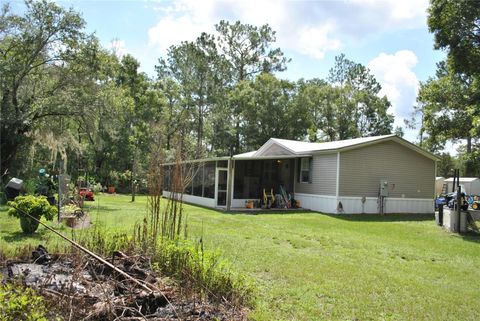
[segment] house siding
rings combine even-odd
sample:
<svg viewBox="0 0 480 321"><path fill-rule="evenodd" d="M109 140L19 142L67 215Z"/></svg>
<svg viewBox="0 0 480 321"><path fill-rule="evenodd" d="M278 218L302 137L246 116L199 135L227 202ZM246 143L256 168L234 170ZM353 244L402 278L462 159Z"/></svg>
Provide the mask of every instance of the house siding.
<svg viewBox="0 0 480 321"><path fill-rule="evenodd" d="M339 153L340 155L339 196L343 196L378 197L379 185L381 179L386 179L389 184L389 197L395 198L433 199L435 188L435 162L432 160L396 142L390 141Z"/></svg>
<svg viewBox="0 0 480 321"><path fill-rule="evenodd" d="M323 195L335 196L336 194L337 159L337 153L334 154L318 155L313 156L312 161L311 183L301 183L297 181L295 183L295 193ZM295 173L298 173L299 159L296 162L296 169Z"/></svg>

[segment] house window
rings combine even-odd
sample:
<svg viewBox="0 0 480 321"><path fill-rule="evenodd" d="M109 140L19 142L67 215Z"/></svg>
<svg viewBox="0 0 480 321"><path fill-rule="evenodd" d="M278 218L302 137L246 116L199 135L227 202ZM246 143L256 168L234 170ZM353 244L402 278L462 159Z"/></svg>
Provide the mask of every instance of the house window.
<svg viewBox="0 0 480 321"><path fill-rule="evenodd" d="M300 165L300 182L304 183L308 183L311 182L311 158L301 158Z"/></svg>

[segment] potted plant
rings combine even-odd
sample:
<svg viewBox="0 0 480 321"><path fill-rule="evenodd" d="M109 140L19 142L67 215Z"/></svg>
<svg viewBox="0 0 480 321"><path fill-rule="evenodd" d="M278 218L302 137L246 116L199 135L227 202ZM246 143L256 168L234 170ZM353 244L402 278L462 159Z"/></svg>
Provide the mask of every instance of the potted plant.
<svg viewBox="0 0 480 321"><path fill-rule="evenodd" d="M50 205L45 196L40 196L26 195L24 196L17 196L14 200L7 203L10 207L8 211L9 215L20 219L20 225L23 232L27 234L32 234L38 229L39 223L24 213L27 213L39 221L43 217L50 221L54 218L58 211L56 207L52 205Z"/></svg>

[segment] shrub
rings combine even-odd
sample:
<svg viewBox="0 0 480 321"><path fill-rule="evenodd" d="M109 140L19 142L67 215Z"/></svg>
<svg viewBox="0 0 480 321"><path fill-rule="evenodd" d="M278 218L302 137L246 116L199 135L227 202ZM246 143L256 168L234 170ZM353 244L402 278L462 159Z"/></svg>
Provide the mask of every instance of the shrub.
<svg viewBox="0 0 480 321"><path fill-rule="evenodd" d="M37 185L36 179L28 179L24 181L23 190L24 188L25 193L30 194L34 194L36 189L36 185Z"/></svg>
<svg viewBox="0 0 480 321"><path fill-rule="evenodd" d="M67 204L61 208L61 213L65 215L74 215L76 211L82 210L81 209L81 208L74 204Z"/></svg>
<svg viewBox="0 0 480 321"><path fill-rule="evenodd" d="M93 185L91 185L91 190L92 190L94 194L98 194L98 193L102 192L103 188L102 184L101 183L97 183Z"/></svg>
<svg viewBox="0 0 480 321"><path fill-rule="evenodd" d="M226 300L235 305L252 305L254 300L255 292L255 288L251 279L242 273L234 272L230 263L221 257L218 252L204 251L202 244L186 240L171 241L165 240L159 244L152 258L153 266L164 274L175 278L182 286L194 288L202 294L212 299L220 301Z"/></svg>
<svg viewBox="0 0 480 321"><path fill-rule="evenodd" d="M52 220L58 212L56 206L50 205L45 196L38 196L26 195L24 196L17 196L14 200L7 203L10 207L7 213L11 216L19 218L22 231L27 234L34 233L38 228L39 223L25 214L26 213L39 220L43 217L48 220Z"/></svg>
<svg viewBox="0 0 480 321"><path fill-rule="evenodd" d="M24 320L27 321L48 321L47 316L46 318L47 311L44 300L39 296L30 288L17 287L7 284L5 285L0 285L0 316L1 320L8 321Z"/></svg>

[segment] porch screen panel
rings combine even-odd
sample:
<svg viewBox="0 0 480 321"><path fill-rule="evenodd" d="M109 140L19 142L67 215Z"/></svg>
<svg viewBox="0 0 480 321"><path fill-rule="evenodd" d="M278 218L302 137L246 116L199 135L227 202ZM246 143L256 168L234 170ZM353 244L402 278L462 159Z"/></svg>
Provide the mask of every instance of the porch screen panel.
<svg viewBox="0 0 480 321"><path fill-rule="evenodd" d="M238 199L261 198L261 186L260 186L263 160L254 160L250 161L235 161L235 171L234 178L235 176L234 187L234 198Z"/></svg>
<svg viewBox="0 0 480 321"><path fill-rule="evenodd" d="M184 194L192 195L192 190L193 192L192 185L192 174L193 176L192 168L192 164L188 163L182 165L183 175L182 176L184 187Z"/></svg>
<svg viewBox="0 0 480 321"><path fill-rule="evenodd" d="M268 190L272 189L272 187L275 191L277 187L278 175L277 177L278 172L278 168L277 161L275 160L264 160L263 163L262 179L261 180L264 189L265 188Z"/></svg>
<svg viewBox="0 0 480 321"><path fill-rule="evenodd" d="M204 170L203 191L203 197L208 198L214 199L215 197L214 192L215 194L215 162L206 162L204 166Z"/></svg>
<svg viewBox="0 0 480 321"><path fill-rule="evenodd" d="M171 179L172 171L171 166L164 166L163 168L164 172L163 183L163 190L167 191L171 191Z"/></svg>
<svg viewBox="0 0 480 321"><path fill-rule="evenodd" d="M194 175L193 182L193 195L196 196L202 196L203 182L204 168L203 164L199 164L198 166L195 166L194 171L195 177Z"/></svg>
<svg viewBox="0 0 480 321"><path fill-rule="evenodd" d="M247 183L248 189L248 198L261 198L261 182L262 162L256 161L249 161L246 168Z"/></svg>
<svg viewBox="0 0 480 321"><path fill-rule="evenodd" d="M244 197L244 185L245 169L246 161L237 161L235 162L234 183L234 198L237 199L243 199Z"/></svg>

